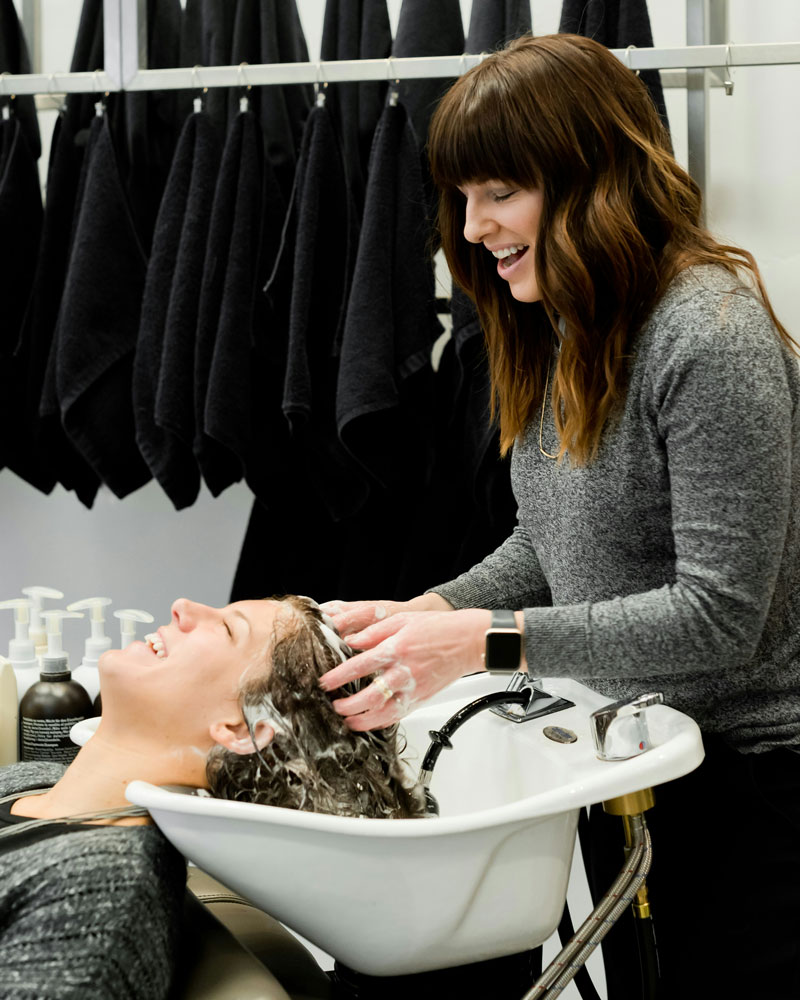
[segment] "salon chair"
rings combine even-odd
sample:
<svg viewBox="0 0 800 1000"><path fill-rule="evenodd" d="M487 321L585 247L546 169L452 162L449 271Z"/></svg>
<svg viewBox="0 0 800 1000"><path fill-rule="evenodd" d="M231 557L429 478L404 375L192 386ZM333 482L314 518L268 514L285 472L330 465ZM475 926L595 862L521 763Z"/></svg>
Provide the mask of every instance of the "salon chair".
<svg viewBox="0 0 800 1000"><path fill-rule="evenodd" d="M172 1000L329 1000L332 994L330 981L308 950L276 920L196 867L189 865L184 910L184 926L175 982L171 993Z"/></svg>

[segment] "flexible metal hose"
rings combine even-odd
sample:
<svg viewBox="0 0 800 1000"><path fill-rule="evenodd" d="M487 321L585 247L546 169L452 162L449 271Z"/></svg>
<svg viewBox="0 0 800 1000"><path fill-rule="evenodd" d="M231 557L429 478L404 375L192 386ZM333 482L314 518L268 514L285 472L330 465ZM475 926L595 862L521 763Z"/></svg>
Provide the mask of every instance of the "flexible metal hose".
<svg viewBox="0 0 800 1000"><path fill-rule="evenodd" d="M556 957L529 991L524 994L521 1000L550 1000L558 995L573 978L624 911L631 903L649 871L652 859L651 841L643 814L630 817L632 844L630 853L623 868L612 885L569 942Z"/></svg>

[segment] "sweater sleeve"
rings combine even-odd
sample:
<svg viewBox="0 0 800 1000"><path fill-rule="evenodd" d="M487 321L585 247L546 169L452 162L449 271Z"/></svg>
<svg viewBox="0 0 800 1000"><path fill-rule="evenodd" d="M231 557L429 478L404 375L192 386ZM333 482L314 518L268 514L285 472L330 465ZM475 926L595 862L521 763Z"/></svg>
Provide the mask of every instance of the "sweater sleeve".
<svg viewBox="0 0 800 1000"><path fill-rule="evenodd" d="M786 545L792 490L792 442L795 407L790 388L789 367L796 362L783 350L764 308L748 294L706 296L691 313L692 329L687 329L686 315L661 329L648 363L647 380L650 396L640 404L650 409L667 454L675 558L674 580L652 590L550 609L529 608L525 614L525 637L528 662L542 662L549 674L590 678L717 672L749 663L760 641Z"/></svg>
<svg viewBox="0 0 800 1000"><path fill-rule="evenodd" d="M99 827L50 839L6 854L0 858L2 929L0 936L0 980L6 1000L121 1000L166 998L170 988L185 881L185 863L156 828L136 826L121 828Z"/></svg>
<svg viewBox="0 0 800 1000"><path fill-rule="evenodd" d="M551 604L550 592L528 532L524 527L517 525L511 535L492 553L481 562L450 582L430 588L429 592L434 592L445 598L454 608L484 608L488 609L507 608L518 611L520 608Z"/></svg>

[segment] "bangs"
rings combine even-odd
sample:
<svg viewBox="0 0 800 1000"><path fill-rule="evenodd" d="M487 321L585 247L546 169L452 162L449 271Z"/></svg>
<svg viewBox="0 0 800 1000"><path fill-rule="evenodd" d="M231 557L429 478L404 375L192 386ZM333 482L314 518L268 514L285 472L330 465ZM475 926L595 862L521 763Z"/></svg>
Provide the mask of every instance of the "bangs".
<svg viewBox="0 0 800 1000"><path fill-rule="evenodd" d="M493 180L509 181L530 188L539 186L541 178L539 151L537 147L535 122L514 97L513 81L495 57L491 56L457 81L440 101L431 122L428 145L432 178L441 190L454 189L466 183Z"/></svg>

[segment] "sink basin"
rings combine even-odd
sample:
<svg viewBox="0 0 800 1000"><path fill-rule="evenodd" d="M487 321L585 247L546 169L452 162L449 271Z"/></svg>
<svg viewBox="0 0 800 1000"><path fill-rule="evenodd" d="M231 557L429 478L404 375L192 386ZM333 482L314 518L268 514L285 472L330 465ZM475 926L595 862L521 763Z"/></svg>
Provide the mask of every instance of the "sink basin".
<svg viewBox="0 0 800 1000"><path fill-rule="evenodd" d="M518 725L485 711L468 721L453 737L453 749L442 751L430 784L442 811L438 818L410 820L361 819L301 812L282 808L183 795L136 780L127 786L129 800L148 809L169 840L189 859L348 966L371 975L399 975L448 967L515 953L540 944L552 934L562 916L580 807L674 779L694 769L704 757L699 729L689 717L661 704L648 709L652 750L630 760L609 762L596 759L589 729L589 714L608 700L580 684L565 679L543 679L544 690L575 702L574 707ZM402 724L409 744L404 755L416 772L429 743L428 730L439 727L457 710L479 696L506 687L506 678L480 673L463 678L410 714ZM555 743L543 733L547 726L567 727L578 737L573 743Z"/></svg>

